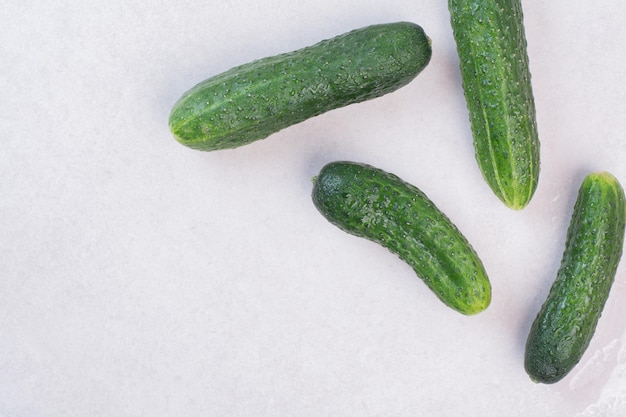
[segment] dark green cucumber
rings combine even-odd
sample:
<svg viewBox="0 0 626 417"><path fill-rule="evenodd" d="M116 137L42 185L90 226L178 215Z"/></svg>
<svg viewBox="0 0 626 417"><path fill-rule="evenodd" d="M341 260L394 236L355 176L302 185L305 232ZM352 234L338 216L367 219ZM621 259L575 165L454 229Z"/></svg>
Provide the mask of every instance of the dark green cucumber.
<svg viewBox="0 0 626 417"><path fill-rule="evenodd" d="M191 148L208 151L238 147L266 137L282 129L333 109L375 98L394 91L410 82L424 69L432 56L430 40L419 25L407 22L400 22L364 27L296 51L254 61L232 69L204 81L187 91L174 106L169 117L169 127L179 142Z"/></svg>
<svg viewBox="0 0 626 417"><path fill-rule="evenodd" d="M534 98L532 90L522 9L520 0L448 0L451 22L460 62L463 87L470 119L476 157L480 169L486 181L496 195L508 206L514 209L523 209L530 201L538 184L540 157Z"/></svg>
<svg viewBox="0 0 626 417"><path fill-rule="evenodd" d="M565 249L559 270L546 300L533 323L527 340L525 358L525 369L533 381L545 383L554 383L565 377L579 361L590 343L611 288L622 253L626 213L624 192L618 180L609 173L602 172L589 174L581 185L567 234Z"/></svg>
<svg viewBox="0 0 626 417"><path fill-rule="evenodd" d="M333 162L323 167L314 182L312 196L315 206L331 223L348 233L371 240L385 247L409 264L430 289L448 306L466 315L476 314L487 308L491 299L491 286L483 265L475 251L453 223L427 197L423 192L392 174L368 165L350 162Z"/></svg>

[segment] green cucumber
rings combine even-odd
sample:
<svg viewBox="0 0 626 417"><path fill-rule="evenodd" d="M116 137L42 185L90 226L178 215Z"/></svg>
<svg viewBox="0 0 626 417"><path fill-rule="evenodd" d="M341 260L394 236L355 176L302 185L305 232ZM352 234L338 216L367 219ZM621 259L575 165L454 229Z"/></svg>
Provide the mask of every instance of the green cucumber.
<svg viewBox="0 0 626 417"><path fill-rule="evenodd" d="M614 281L616 271L622 255L626 214L624 192L618 180L608 172L589 173L581 185L567 234L565 248L560 267L546 300L533 323L526 343L525 368L532 380L543 383L555 383L565 377L580 360L591 340Z"/></svg>
<svg viewBox="0 0 626 417"><path fill-rule="evenodd" d="M469 114L477 162L484 178L497 197L509 207L518 210L523 208L530 202L538 183L540 163L540 146L537 129L535 104L532 90L522 9L520 0L448 0L451 23L459 57L463 88Z"/></svg>
<svg viewBox="0 0 626 417"><path fill-rule="evenodd" d="M364 27L299 50L254 61L234 68L206 80L187 91L174 105L169 118L169 128L179 142L191 148L208 151L235 148L266 137L282 129L331 110L378 97L396 90L412 81L428 64L432 54L430 40L421 27L408 21Z"/></svg>
<svg viewBox="0 0 626 417"><path fill-rule="evenodd" d="M491 299L491 286L482 262L470 244L453 223L427 197L423 192L392 174L366 164L338 161L325 165L314 181L312 197L315 206L328 221L347 233L368 239L385 247L410 265L431 290L448 306L466 315L476 314L487 308Z"/></svg>

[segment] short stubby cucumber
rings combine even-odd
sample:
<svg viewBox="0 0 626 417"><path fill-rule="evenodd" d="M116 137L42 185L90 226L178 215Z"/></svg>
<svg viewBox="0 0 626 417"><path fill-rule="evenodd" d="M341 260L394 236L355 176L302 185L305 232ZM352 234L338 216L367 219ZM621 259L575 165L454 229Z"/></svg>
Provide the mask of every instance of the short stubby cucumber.
<svg viewBox="0 0 626 417"><path fill-rule="evenodd" d="M532 325L527 341L525 356L525 369L533 381L544 383L555 383L565 377L580 360L591 340L611 289L622 254L626 213L624 191L616 178L605 171L588 174L581 185L568 230L563 257L555 280L544 303Z"/></svg>
<svg viewBox="0 0 626 417"><path fill-rule="evenodd" d="M339 161L326 164L314 180L312 198L316 207L327 220L349 234L365 238L382 245L408 263L432 291L448 306L466 315L476 314L487 308L491 299L491 285L483 265L476 252L449 218L436 207L421 190L392 174L366 164Z"/></svg>
<svg viewBox="0 0 626 417"><path fill-rule="evenodd" d="M409 83L426 67L431 57L431 41L420 26L408 21L367 26L292 52L260 59L234 68L206 80L187 91L174 105L169 118L170 129L179 142L194 149L210 151L238 147L269 136L282 129L331 110L378 97L394 91Z"/></svg>
<svg viewBox="0 0 626 417"><path fill-rule="evenodd" d="M477 162L484 178L497 197L509 207L518 210L523 208L530 202L538 184L540 161L540 146L537 129L535 104L533 95L522 9L520 0L448 0L451 23L459 57L463 88L469 115Z"/></svg>

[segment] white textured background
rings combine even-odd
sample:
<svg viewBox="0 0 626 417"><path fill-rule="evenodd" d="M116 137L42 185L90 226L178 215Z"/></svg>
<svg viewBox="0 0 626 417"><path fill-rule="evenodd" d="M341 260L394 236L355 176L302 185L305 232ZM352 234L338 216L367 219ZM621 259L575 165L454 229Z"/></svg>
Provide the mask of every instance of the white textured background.
<svg viewBox="0 0 626 417"><path fill-rule="evenodd" d="M523 370L523 349L528 329L556 274L577 189L586 172L607 169L626 184L626 78L624 8L622 1L586 2L525 0L523 4L542 149L542 173L537 193L528 208L516 213L499 202L484 182L475 163L446 2L430 0L251 1L71 0L54 2L5 0L0 7L0 411L1 417L84 416L274 416L475 416L618 417L626 415L626 270L622 265L595 337L579 366L562 382L550 386L533 384ZM167 129L170 107L191 85L240 63L306 46L361 26L401 20L421 24L433 41L433 60L418 78L394 94L322 115L243 148L208 154L179 146ZM406 265L377 245L339 232L317 213L310 199L311 179L325 163L341 158L369 163L395 173L421 188L464 232L484 261L493 285L493 302L486 313L465 318L441 304Z"/></svg>

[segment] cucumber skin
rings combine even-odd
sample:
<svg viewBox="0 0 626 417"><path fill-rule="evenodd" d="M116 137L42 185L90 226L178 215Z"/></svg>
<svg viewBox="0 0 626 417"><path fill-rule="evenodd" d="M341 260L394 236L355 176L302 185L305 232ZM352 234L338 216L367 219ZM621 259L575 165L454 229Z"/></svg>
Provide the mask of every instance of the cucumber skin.
<svg viewBox="0 0 626 417"><path fill-rule="evenodd" d="M464 93L469 114L477 162L485 180L499 199L509 207L518 210L523 208L530 202L538 184L540 165L540 144L538 136L534 98L531 82L521 0L449 0L448 4L451 17L451 23L459 57Z"/></svg>
<svg viewBox="0 0 626 417"><path fill-rule="evenodd" d="M482 262L472 247L456 227L427 197L422 191L392 174L368 165L351 162L338 161L325 165L315 179L312 196L315 206L328 221L347 233L367 239L382 245L408 263L426 284L446 305L466 315L476 314L486 309L491 301L491 286Z"/></svg>
<svg viewBox="0 0 626 417"><path fill-rule="evenodd" d="M375 98L396 90L412 81L429 63L432 53L430 40L421 27L411 22L398 22L364 27L296 51L258 60L236 67L202 82L189 90L174 105L169 118L169 128L179 142L191 148L208 151L238 147L266 137L282 129L333 109Z"/></svg>
<svg viewBox="0 0 626 417"><path fill-rule="evenodd" d="M622 254L624 237L624 226L626 215L623 189L616 178L607 172L590 173L581 185L567 234L565 249L559 270L546 300L533 323L526 343L525 368L532 380L543 383L555 383L565 377L580 360L591 340L614 281L617 268Z"/></svg>

